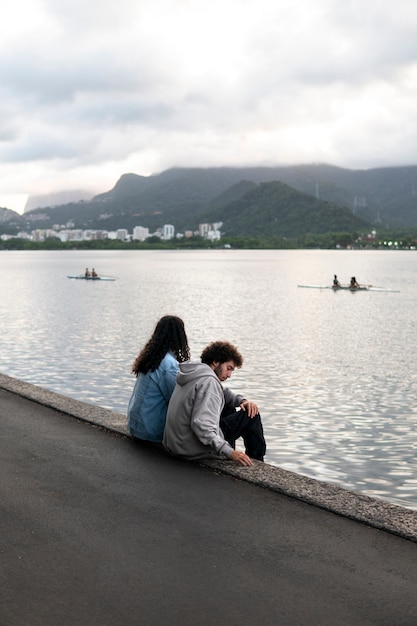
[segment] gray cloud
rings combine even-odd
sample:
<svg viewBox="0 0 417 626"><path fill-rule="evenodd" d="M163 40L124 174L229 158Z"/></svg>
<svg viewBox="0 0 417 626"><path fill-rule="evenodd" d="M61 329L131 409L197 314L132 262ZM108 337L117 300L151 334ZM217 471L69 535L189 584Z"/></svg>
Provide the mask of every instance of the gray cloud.
<svg viewBox="0 0 417 626"><path fill-rule="evenodd" d="M40 5L37 0L17 0L16 9L22 3L21 14L9 12L0 28L0 109L0 205L2 194L37 193L63 188L64 181L76 188L92 185L97 192L110 187L125 170L146 174L176 165L262 164L325 161L348 167L369 167L417 162L415 104L417 93L417 17L413 1L399 0L394 7L385 0L363 3L355 0L336 3L332 0L258 0L257 4L244 0L211 0L120 0L117 4L108 0L50 0Z"/></svg>

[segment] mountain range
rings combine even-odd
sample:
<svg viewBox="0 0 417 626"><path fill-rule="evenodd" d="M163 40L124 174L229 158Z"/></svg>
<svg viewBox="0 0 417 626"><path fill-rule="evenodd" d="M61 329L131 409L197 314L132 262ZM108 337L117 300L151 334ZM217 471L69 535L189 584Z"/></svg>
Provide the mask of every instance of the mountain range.
<svg viewBox="0 0 417 626"><path fill-rule="evenodd" d="M195 230L201 222L223 222L222 231L228 236L275 236L290 237L310 233L321 233L369 228L417 228L417 166L353 170L322 164L291 166L261 167L174 168L146 177L131 173L122 175L111 190L87 200L32 209L21 216L7 209L0 209L0 229L45 228L72 223L75 228L110 230L125 228L131 232L135 226L146 226L152 231L166 223L174 224L176 231Z"/></svg>

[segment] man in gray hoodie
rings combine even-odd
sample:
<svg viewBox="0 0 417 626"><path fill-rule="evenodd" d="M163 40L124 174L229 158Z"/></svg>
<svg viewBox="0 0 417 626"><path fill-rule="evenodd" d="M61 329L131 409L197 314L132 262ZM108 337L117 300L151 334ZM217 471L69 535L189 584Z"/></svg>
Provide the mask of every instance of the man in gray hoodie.
<svg viewBox="0 0 417 626"><path fill-rule="evenodd" d="M228 389L224 389L221 383L229 378L235 369L242 367L243 359L236 347L227 342L215 341L205 348L201 356L201 362L186 362L180 364L175 387L169 403L163 441L163 445L171 454L187 460L196 460L204 458L229 459L245 466L253 465L250 456L262 460L266 449L261 420L256 405ZM229 432L228 442L221 429L220 421L225 404L229 407L240 407L241 411L234 411L231 416L229 411L223 416L224 426ZM234 450L234 442L240 436L244 437L246 453ZM254 451L251 455L251 445Z"/></svg>

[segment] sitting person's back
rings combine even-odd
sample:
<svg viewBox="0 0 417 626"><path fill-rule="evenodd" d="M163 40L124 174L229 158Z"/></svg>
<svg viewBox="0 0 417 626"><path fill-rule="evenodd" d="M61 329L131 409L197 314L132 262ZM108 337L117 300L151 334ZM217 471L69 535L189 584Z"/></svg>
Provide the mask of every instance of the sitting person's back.
<svg viewBox="0 0 417 626"><path fill-rule="evenodd" d="M209 457L216 458L228 458L234 449L225 441L220 431L219 418L224 405L224 395L222 386L218 378L209 365L199 362L188 362L180 365L176 385L169 404L163 441L164 445L171 454L190 460Z"/></svg>
<svg viewBox="0 0 417 626"><path fill-rule="evenodd" d="M256 404L245 399L241 395L233 393L230 389L224 390L221 383L230 378L236 367L241 367L243 360L236 347L227 342L218 341L211 344L204 349L201 356L201 363L191 362L180 364L175 388L169 403L163 441L164 447L175 456L190 460L205 458L230 459L246 466L253 465L250 457L263 461L266 448L260 416ZM244 439L246 453L235 450L235 443L239 436ZM225 395L227 395L227 411L223 414L225 406Z"/></svg>
<svg viewBox="0 0 417 626"><path fill-rule="evenodd" d="M162 442L168 404L175 385L179 362L189 359L189 347L182 320L174 316L164 316L157 324L153 334L134 362L132 369L137 378L128 407L128 425L130 432L135 438L158 443Z"/></svg>

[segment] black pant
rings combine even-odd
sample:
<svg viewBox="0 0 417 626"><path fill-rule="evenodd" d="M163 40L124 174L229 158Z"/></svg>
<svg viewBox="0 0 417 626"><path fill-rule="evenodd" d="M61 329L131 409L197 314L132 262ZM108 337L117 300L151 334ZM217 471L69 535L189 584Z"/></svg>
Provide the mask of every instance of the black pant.
<svg viewBox="0 0 417 626"><path fill-rule="evenodd" d="M245 410L237 410L232 405L226 404L222 412L220 419L220 427L226 440L234 449L236 440L242 436L245 447L245 453L251 458L261 461L263 461L266 450L266 445L263 432L263 427L259 413L251 419Z"/></svg>

